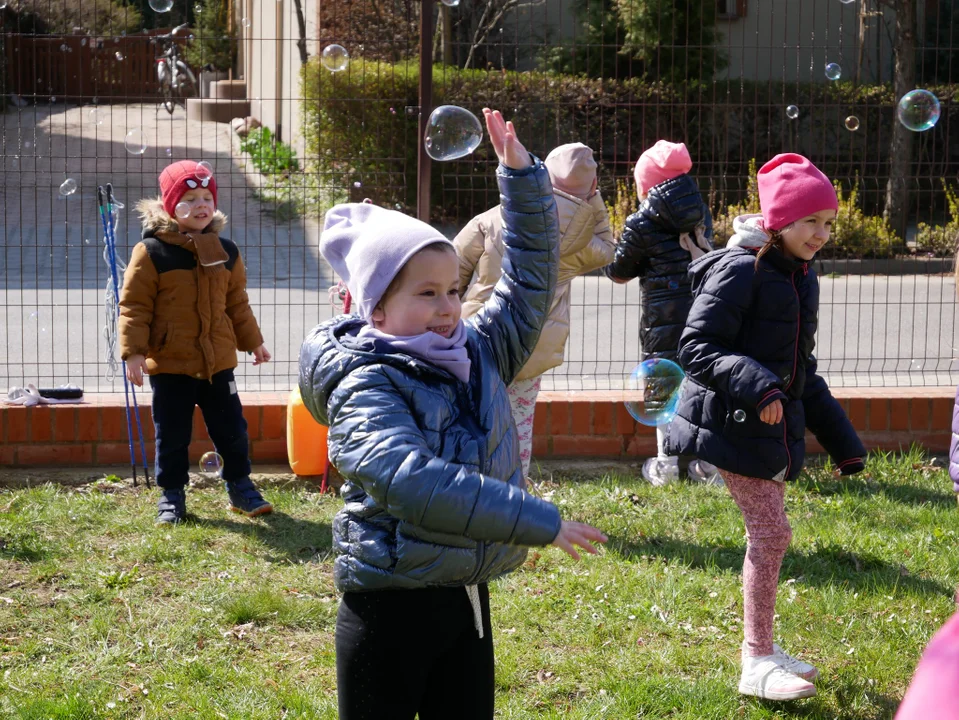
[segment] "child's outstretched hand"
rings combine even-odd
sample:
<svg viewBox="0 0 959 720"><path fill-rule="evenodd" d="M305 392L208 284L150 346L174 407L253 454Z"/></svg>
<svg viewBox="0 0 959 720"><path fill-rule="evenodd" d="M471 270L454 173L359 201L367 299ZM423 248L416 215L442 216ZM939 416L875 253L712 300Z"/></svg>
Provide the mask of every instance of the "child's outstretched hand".
<svg viewBox="0 0 959 720"><path fill-rule="evenodd" d="M505 121L499 110L495 111L484 107L483 112L489 136L500 163L509 168L516 170L524 169L532 165L529 153L518 139L512 122Z"/></svg>
<svg viewBox="0 0 959 720"><path fill-rule="evenodd" d="M605 543L608 539L602 532L588 524L563 520L559 534L551 544L560 548L574 559L579 561L580 557L574 546L580 547L590 554L597 554L598 550L590 542Z"/></svg>

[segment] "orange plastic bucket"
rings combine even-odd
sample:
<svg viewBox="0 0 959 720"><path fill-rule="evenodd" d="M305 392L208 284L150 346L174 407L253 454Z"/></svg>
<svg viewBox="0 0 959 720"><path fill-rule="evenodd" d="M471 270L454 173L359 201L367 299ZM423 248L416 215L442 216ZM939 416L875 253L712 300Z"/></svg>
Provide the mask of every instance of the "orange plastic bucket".
<svg viewBox="0 0 959 720"><path fill-rule="evenodd" d="M328 428L318 423L304 405L298 388L294 388L290 395L287 412L287 438L288 458L291 469L297 476L317 476L326 474L328 464L327 438Z"/></svg>

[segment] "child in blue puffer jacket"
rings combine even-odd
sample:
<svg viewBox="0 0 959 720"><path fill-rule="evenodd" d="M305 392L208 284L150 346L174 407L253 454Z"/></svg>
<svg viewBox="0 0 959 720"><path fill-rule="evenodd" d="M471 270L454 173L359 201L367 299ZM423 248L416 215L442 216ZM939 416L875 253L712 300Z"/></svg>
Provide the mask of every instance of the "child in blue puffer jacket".
<svg viewBox="0 0 959 720"><path fill-rule="evenodd" d="M762 215L742 216L733 221L736 233L725 249L708 254L691 265L694 300L680 341L679 360L688 377L676 417L668 427L667 451L695 455L718 467L731 495L743 513L748 543L743 571L745 640L743 644L740 693L783 701L815 695L816 668L785 653L772 639L779 569L793 533L784 510L784 483L797 477L803 466L806 427L811 430L845 476L862 471L865 450L849 420L820 375L813 354L820 286L809 263L828 240L839 205L833 184L808 159L796 154L781 154L766 163L757 174Z"/></svg>
<svg viewBox="0 0 959 720"><path fill-rule="evenodd" d="M329 426L329 458L345 479L341 493L346 504L334 521L335 583L343 595L335 625L339 718L387 718L401 720L493 718L494 666L487 582L522 565L528 546L556 545L577 559L576 545L594 554L593 542L605 542L605 535L587 525L561 520L557 507L526 492L507 388L527 360L548 315L557 276L558 220L548 174L540 160L533 161L500 114L484 110L488 131L498 158L506 256L503 274L486 305L465 324L461 319L458 260L452 243L431 227L400 213L365 204L338 205L327 212L320 250L348 287L358 314L338 317L313 329L300 354L300 391L315 419Z"/></svg>

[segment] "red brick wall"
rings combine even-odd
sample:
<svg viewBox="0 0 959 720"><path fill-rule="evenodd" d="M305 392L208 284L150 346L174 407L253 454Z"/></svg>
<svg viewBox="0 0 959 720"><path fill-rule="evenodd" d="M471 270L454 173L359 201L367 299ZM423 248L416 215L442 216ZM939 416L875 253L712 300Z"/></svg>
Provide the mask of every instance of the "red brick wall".
<svg viewBox="0 0 959 720"><path fill-rule="evenodd" d="M0 466L38 466L126 465L129 457L123 395L90 395L82 405L65 404L27 408L5 405L0 412ZM542 458L581 457L647 457L656 451L655 429L637 424L625 410L622 393L592 392L545 392L540 395L534 425L534 456ZM897 388L837 389L835 393L869 449L897 450L918 443L932 452L948 451L954 389L937 387L933 388ZM249 427L253 463L286 463L286 393L243 393L244 411ZM198 408L194 417L194 441L190 450L193 461L212 447ZM150 408L140 407L148 461L152 467L154 447ZM809 436L810 452L821 452L820 446Z"/></svg>

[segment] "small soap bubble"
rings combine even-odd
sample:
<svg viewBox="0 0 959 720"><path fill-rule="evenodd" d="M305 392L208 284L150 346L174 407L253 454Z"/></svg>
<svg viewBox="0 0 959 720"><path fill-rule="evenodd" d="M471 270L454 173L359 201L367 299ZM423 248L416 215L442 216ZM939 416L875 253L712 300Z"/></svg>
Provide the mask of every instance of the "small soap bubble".
<svg viewBox="0 0 959 720"><path fill-rule="evenodd" d="M733 418L735 422L740 423L745 422L746 418L746 412L741 409L736 409L733 414Z"/></svg>
<svg viewBox="0 0 959 720"><path fill-rule="evenodd" d="M194 12L197 14L201 14L203 10L202 4L198 3L197 2L194 6Z"/></svg>
<svg viewBox="0 0 959 720"><path fill-rule="evenodd" d="M365 204L369 204L371 205L373 204L373 200L370 198L364 198L362 202Z"/></svg>
<svg viewBox="0 0 959 720"><path fill-rule="evenodd" d="M641 395L642 400L629 400L625 402L626 409L637 422L649 426L662 426L668 424L675 417L681 396L685 375L680 366L669 360L658 358L650 358L637 365L633 370L627 382L627 390L632 394Z"/></svg>
<svg viewBox="0 0 959 720"><path fill-rule="evenodd" d="M173 0L149 0L149 5L152 10L159 13L164 13L170 11L173 6Z"/></svg>
<svg viewBox="0 0 959 720"><path fill-rule="evenodd" d="M175 214L177 218L181 219L185 219L189 217L191 212L191 206L186 202L179 202L175 207Z"/></svg>
<svg viewBox="0 0 959 720"><path fill-rule="evenodd" d="M124 142L124 146L128 153L135 155L143 155L147 149L147 144L142 132L139 128L134 128L127 132Z"/></svg>
<svg viewBox="0 0 959 720"><path fill-rule="evenodd" d="M391 114L396 115L396 111L394 107L390 107L389 110Z"/></svg>
<svg viewBox="0 0 959 720"><path fill-rule="evenodd" d="M397 211L402 211L403 207L401 203L395 203L394 208Z"/></svg>
<svg viewBox="0 0 959 720"><path fill-rule="evenodd" d="M794 105L788 105L786 108L786 116L790 119L798 119L800 112L798 106Z"/></svg>
<svg viewBox="0 0 959 720"><path fill-rule="evenodd" d="M208 451L201 456L199 463L201 474L208 478L212 479L221 477L223 469L223 459L219 454L213 451Z"/></svg>
<svg viewBox="0 0 959 720"><path fill-rule="evenodd" d="M930 129L936 125L940 117L941 109L939 100L932 92L922 89L916 89L907 93L900 99L897 109L897 116L899 120L907 129L917 132L922 132Z"/></svg>
<svg viewBox="0 0 959 720"><path fill-rule="evenodd" d="M87 43L87 39L86 38L82 38L80 43L82 47L85 47Z"/></svg>
<svg viewBox="0 0 959 720"><path fill-rule="evenodd" d="M165 155L168 157L172 157L172 155L173 153L171 148L166 148L165 151Z"/></svg>
<svg viewBox="0 0 959 720"><path fill-rule="evenodd" d="M57 98L55 97L57 96L53 96L50 98L50 102L53 103L55 103Z"/></svg>
<svg viewBox="0 0 959 720"><path fill-rule="evenodd" d="M65 53L70 51L69 46L64 43L60 45L60 51Z"/></svg>
<svg viewBox="0 0 959 720"><path fill-rule="evenodd" d="M202 161L197 164L195 172L195 177L201 181L211 178L213 175L213 166L207 161Z"/></svg>
<svg viewBox="0 0 959 720"><path fill-rule="evenodd" d="M66 197L75 193L78 186L76 180L67 177L59 187L59 192L61 196Z"/></svg>
<svg viewBox="0 0 959 720"><path fill-rule="evenodd" d="M828 79L832 81L838 81L841 77L842 71L840 65L836 63L828 63L825 67L825 74Z"/></svg>
<svg viewBox="0 0 959 720"><path fill-rule="evenodd" d="M857 116L851 115L846 118L844 122L846 129L853 132L858 130L860 126L860 121Z"/></svg>
<svg viewBox="0 0 959 720"><path fill-rule="evenodd" d="M362 186L362 182L360 181L356 181L353 183L353 187L357 189L361 188Z"/></svg>
<svg viewBox="0 0 959 720"><path fill-rule="evenodd" d="M348 67L349 61L349 54L345 47L337 44L331 44L324 48L321 55L321 62L324 67L331 72L339 72L344 70Z"/></svg>
<svg viewBox="0 0 959 720"><path fill-rule="evenodd" d="M23 144L25 149L29 149L32 147L32 143L29 141L25 141Z"/></svg>
<svg viewBox="0 0 959 720"><path fill-rule="evenodd" d="M33 311L29 313L29 319L34 320L38 319L38 313L37 311Z"/></svg>
<svg viewBox="0 0 959 720"><path fill-rule="evenodd" d="M435 108L429 118L425 138L425 147L428 155L433 159L439 161L448 161L464 157L472 153L480 144L483 138L483 131L479 119L471 112L458 106L445 105Z"/></svg>
<svg viewBox="0 0 959 720"><path fill-rule="evenodd" d="M101 125L105 122L106 116L105 112L101 108L94 107L89 111L88 115L91 122L96 125Z"/></svg>
<svg viewBox="0 0 959 720"><path fill-rule="evenodd" d="M460 2L460 0L441 0L442 4L448 7L455 7L459 6Z"/></svg>
<svg viewBox="0 0 959 720"><path fill-rule="evenodd" d="M83 241L85 245L92 245L94 241L92 239L88 238L84 238L84 241Z"/></svg>
<svg viewBox="0 0 959 720"><path fill-rule="evenodd" d="M115 53L115 57L117 61L122 61L124 60L124 56L122 52L118 51Z"/></svg>
<svg viewBox="0 0 959 720"><path fill-rule="evenodd" d="M244 17L241 22L241 23L244 28L248 28L251 27L251 22L249 18Z"/></svg>

